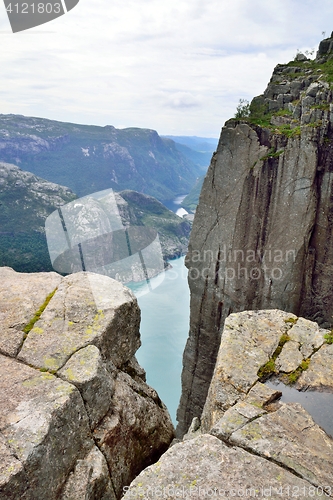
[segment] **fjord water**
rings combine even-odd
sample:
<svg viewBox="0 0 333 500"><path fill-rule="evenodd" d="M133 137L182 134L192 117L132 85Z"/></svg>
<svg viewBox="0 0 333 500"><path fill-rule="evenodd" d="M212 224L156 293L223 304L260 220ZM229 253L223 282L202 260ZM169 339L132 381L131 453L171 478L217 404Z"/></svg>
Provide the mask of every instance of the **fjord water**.
<svg viewBox="0 0 333 500"><path fill-rule="evenodd" d="M165 271L162 283L148 293L140 296L140 292L146 286L145 282L127 284L137 297L141 312L141 337L142 345L137 353L137 358L141 366L147 371L147 383L155 389L167 407L174 424L176 423L176 413L180 397L181 387L182 356L188 334L189 324L189 309L190 297L187 279L187 270L184 264L184 257L170 261L172 268ZM160 275L151 279L152 285L154 280L160 279Z"/></svg>

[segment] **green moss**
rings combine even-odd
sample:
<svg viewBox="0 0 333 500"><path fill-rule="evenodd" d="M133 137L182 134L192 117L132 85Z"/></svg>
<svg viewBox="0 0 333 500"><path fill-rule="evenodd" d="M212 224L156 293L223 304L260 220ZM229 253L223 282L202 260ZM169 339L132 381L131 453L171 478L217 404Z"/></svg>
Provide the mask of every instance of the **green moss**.
<svg viewBox="0 0 333 500"><path fill-rule="evenodd" d="M47 296L45 301L35 314L34 316L24 328L23 331L25 334L25 336L27 336L29 332L33 329L35 324L40 318L40 317L47 306L54 295L57 289L57 288ZM42 333L41 329L38 329L37 333Z"/></svg>
<svg viewBox="0 0 333 500"><path fill-rule="evenodd" d="M293 317L286 319L283 321L288 324L293 324L293 325L297 323L298 318L291 318Z"/></svg>
<svg viewBox="0 0 333 500"><path fill-rule="evenodd" d="M289 334L283 334L280 339L279 343L273 355L273 356L274 362L280 354L284 345L290 340L290 337L287 335Z"/></svg>
<svg viewBox="0 0 333 500"><path fill-rule="evenodd" d="M286 376L286 379L287 383L291 385L295 383L298 379L303 371L307 370L310 364L310 358L305 359L307 360L303 360L298 368Z"/></svg>
<svg viewBox="0 0 333 500"><path fill-rule="evenodd" d="M272 358L268 362L259 369L258 374L259 379L266 379L274 373L276 373L276 369L275 362Z"/></svg>
<svg viewBox="0 0 333 500"><path fill-rule="evenodd" d="M275 362L280 353L281 353L282 349L286 342L287 342L291 339L290 338L287 334L283 334L280 339L279 343L272 356L267 362L266 364L261 367L258 371L257 375L258 375L260 381L264 381L269 378L269 377L275 373L277 373Z"/></svg>
<svg viewBox="0 0 333 500"><path fill-rule="evenodd" d="M327 345L328 344L333 344L333 330L331 330L331 332L327 334L324 335L324 337Z"/></svg>

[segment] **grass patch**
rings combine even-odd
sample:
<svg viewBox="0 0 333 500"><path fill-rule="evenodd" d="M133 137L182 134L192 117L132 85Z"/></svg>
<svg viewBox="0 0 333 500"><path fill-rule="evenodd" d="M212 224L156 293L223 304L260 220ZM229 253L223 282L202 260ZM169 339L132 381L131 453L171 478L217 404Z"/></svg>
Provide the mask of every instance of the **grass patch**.
<svg viewBox="0 0 333 500"><path fill-rule="evenodd" d="M282 125L274 127L274 132L279 134L284 135L289 138L290 137L300 136L301 132L301 130L300 126L296 126L292 128L290 124L285 124L283 125Z"/></svg>
<svg viewBox="0 0 333 500"><path fill-rule="evenodd" d="M267 105L250 104L250 112L249 117L245 119L250 123L257 125L263 128L266 128L272 131L272 133L283 135L290 137L298 136L301 134L301 130L300 125L293 126L292 128L290 124L274 125L271 124L271 120L273 116L283 116L287 117L292 116L293 113L290 110L284 109L279 110L275 112L269 112ZM276 152L277 156L283 152ZM274 157L272 153L267 157Z"/></svg>
<svg viewBox="0 0 333 500"><path fill-rule="evenodd" d="M286 117L290 116L294 113L288 109L281 109L276 112L273 113L273 116L277 116Z"/></svg>
<svg viewBox="0 0 333 500"><path fill-rule="evenodd" d="M280 156L280 155L284 153L284 150L281 150L275 151L274 148L271 148L266 155L260 158L261 161L264 161L270 158L276 158Z"/></svg>
<svg viewBox="0 0 333 500"><path fill-rule="evenodd" d="M47 296L45 301L35 314L34 316L24 328L23 331L26 337L28 334L33 328L35 324L40 318L41 315L47 306L54 295L57 289L57 288Z"/></svg>
<svg viewBox="0 0 333 500"><path fill-rule="evenodd" d="M312 106L311 105L311 109L317 109L325 111L329 111L330 109L330 104L328 103L321 103L323 104L319 104Z"/></svg>

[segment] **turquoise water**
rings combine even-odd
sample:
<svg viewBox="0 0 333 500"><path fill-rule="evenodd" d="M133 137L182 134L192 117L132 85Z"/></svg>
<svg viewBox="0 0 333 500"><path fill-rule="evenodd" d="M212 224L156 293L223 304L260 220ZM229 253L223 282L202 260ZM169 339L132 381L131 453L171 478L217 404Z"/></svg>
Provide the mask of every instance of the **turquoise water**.
<svg viewBox="0 0 333 500"><path fill-rule="evenodd" d="M189 330L189 309L190 297L187 279L187 270L184 264L184 257L170 261L172 268L164 273L164 280L154 289L154 280L161 280L161 274L151 280L153 290L145 294L141 295L146 287L145 283L136 283L127 285L137 296L141 312L141 337L142 345L137 354L137 358L140 364L147 372L147 383L153 387L167 406L174 424L176 423L176 413L180 397L181 387L182 356Z"/></svg>

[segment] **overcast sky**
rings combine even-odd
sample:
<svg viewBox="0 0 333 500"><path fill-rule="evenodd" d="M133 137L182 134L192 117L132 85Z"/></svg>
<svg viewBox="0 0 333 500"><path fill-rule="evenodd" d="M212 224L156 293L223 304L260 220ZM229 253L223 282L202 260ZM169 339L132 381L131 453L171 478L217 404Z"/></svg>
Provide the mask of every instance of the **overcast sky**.
<svg viewBox="0 0 333 500"><path fill-rule="evenodd" d="M0 51L1 113L12 113L86 124L111 125L121 128L132 126L155 129L161 134L186 135L218 137L224 121L234 115L239 98L249 99L263 92L275 65L292 60L298 50L316 49L325 32L329 37L333 29L333 1L327 0L165 0L80 0L79 4L65 15L42 26L20 33L12 34L3 3L0 4Z"/></svg>

